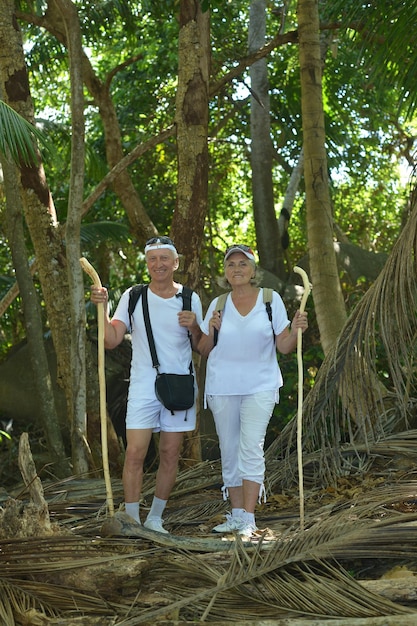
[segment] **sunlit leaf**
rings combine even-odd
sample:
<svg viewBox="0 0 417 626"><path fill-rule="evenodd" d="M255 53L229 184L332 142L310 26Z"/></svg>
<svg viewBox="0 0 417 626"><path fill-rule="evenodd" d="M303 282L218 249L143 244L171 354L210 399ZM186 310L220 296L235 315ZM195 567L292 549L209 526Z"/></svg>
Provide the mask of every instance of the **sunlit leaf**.
<svg viewBox="0 0 417 626"><path fill-rule="evenodd" d="M13 160L17 163L22 163L25 165L34 165L37 161L36 140L44 143L45 139L44 135L3 101L0 100L0 151L6 156L10 155Z"/></svg>

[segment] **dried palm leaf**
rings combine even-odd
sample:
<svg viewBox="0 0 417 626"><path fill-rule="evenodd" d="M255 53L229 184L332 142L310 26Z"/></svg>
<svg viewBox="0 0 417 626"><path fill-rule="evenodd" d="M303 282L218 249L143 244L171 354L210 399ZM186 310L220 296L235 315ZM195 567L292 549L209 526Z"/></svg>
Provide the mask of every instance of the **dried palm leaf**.
<svg viewBox="0 0 417 626"><path fill-rule="evenodd" d="M183 620L229 621L302 617L336 618L342 616L361 616L407 614L407 609L369 592L344 571L357 559L376 561L381 557L394 563L400 560L416 559L416 515L402 514L392 506L417 496L417 482L402 483L396 482L356 494L354 499L306 511L306 531L300 532L297 521L284 527L277 539L264 550L264 540L249 550L237 537L233 549L223 553L201 555L186 549L187 541L181 541L181 549L168 549L148 541L106 540L98 537L62 536L31 540L26 543L11 540L0 543L0 563L1 579L18 597L22 592L31 597L31 604L22 605L41 612L53 607L62 619L72 616L88 615L89 620L101 615L104 623L131 625L152 622L170 615L180 615ZM73 581L89 573L89 568L106 567L115 579L129 562L135 562L146 561L146 576L135 573L133 578L120 579L127 598L104 602L99 591L98 575L91 577L97 580L97 592L77 589L71 584L52 584L62 580ZM1 611L17 611L10 602ZM408 444L406 439L398 441L399 449ZM24 580L29 571L31 580Z"/></svg>
<svg viewBox="0 0 417 626"><path fill-rule="evenodd" d="M310 516L310 527L305 533L294 527L287 529L268 551L262 550L262 544L249 553L238 539L230 561L200 559L193 555L183 554L182 558L160 560L149 574L149 582L157 581L172 598L172 602L157 609L146 610L140 605L132 609L129 618L118 623L125 626L149 622L163 615L181 610L183 619L194 619L236 621L240 619L263 619L294 616L325 617L388 615L409 613L408 609L368 592L346 572L340 563L344 561L348 563L358 558L375 560L383 555L384 559L405 558L415 559L417 555L415 536L417 525L417 515L388 516L387 521L373 521L370 516L389 504L393 500L416 494L417 484L411 483L398 494L395 485L387 489L381 488L372 498L366 497L329 515L319 515L315 522Z"/></svg>
<svg viewBox="0 0 417 626"><path fill-rule="evenodd" d="M347 443L354 449L365 445L368 449L376 442L407 426L411 411L415 411L415 358L417 331L417 318L415 314L417 299L417 192L415 188L411 196L409 218L378 278L363 297L347 321L336 344L327 356L321 367L314 386L306 398L303 409L304 430L303 449L306 454L320 452L320 464L317 480L331 482L339 475L343 468L343 448ZM290 465L294 465L296 427L294 418L271 448L270 455L279 450L285 450ZM380 373L381 354L387 365L387 371Z"/></svg>
<svg viewBox="0 0 417 626"><path fill-rule="evenodd" d="M334 484L338 476L365 476L373 469L373 473L383 472L393 478L399 472L402 480L403 471L414 467L415 452L417 443L417 430L410 431L388 434L379 440L371 442L363 442L347 443L335 450L328 445L322 449L311 452L304 452L303 459L304 475L305 481L309 486ZM266 452L266 462L267 466L266 483L269 492L274 493L297 482L297 467L295 454L291 454L286 458L284 452L278 453L276 442ZM336 462L334 455L338 454L337 471L337 476L335 468ZM374 469L379 463L380 471ZM324 467L328 468L328 472L324 472Z"/></svg>
<svg viewBox="0 0 417 626"><path fill-rule="evenodd" d="M59 611L55 611L54 603L43 602L37 593L32 594L29 588L25 588L26 582L20 585L18 581L8 581L0 578L0 615L1 623L9 626L13 626L17 623L21 623L19 618L26 615L32 611L39 613L46 617L54 617L59 615ZM17 616L18 622L14 621Z"/></svg>
<svg viewBox="0 0 417 626"><path fill-rule="evenodd" d="M297 544L291 547L292 539L285 545L281 544L281 550L277 550L273 558L271 552L264 553L260 550L251 556L245 551L238 548L228 570L223 567L208 567L207 563L191 558L187 560L162 562L157 570L152 573L173 599L172 603L161 608L144 611L141 605L132 611L129 619L120 621L118 625L128 626L141 623L149 623L159 617L181 610L182 619L213 621L220 619L230 621L287 617L291 616L316 617L360 616L406 614L412 611L367 592L341 568L320 560L310 553L310 543L304 549L294 554ZM328 556L325 541L322 551Z"/></svg>

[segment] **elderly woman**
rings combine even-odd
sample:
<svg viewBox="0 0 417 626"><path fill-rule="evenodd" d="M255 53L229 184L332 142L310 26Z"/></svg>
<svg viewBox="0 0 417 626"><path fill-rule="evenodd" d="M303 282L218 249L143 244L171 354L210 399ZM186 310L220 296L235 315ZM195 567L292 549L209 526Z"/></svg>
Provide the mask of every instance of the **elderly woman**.
<svg viewBox="0 0 417 626"><path fill-rule="evenodd" d="M207 403L213 415L220 446L224 498L230 497L232 509L225 522L213 528L214 532L224 533L235 531L248 538L256 534L255 507L265 493L264 484L265 463L264 458L264 443L266 431L275 405L279 400L279 391L283 381L277 358L277 350L283 354L293 351L297 344L297 335L299 327L304 333L307 327L307 314L296 311L291 326L283 302L278 293L272 292L271 310L272 320L268 317L262 291L258 286L257 271L254 253L247 245L238 244L227 248L224 259L224 277L227 285L231 291L222 310L218 310L218 297L211 302L201 327L203 333L198 346L200 353L208 357L205 390Z"/></svg>

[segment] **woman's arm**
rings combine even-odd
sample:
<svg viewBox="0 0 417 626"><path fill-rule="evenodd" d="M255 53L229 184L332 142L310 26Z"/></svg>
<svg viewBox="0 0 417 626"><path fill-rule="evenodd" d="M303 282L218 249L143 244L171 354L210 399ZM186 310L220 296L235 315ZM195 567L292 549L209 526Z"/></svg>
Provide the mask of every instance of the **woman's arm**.
<svg viewBox="0 0 417 626"><path fill-rule="evenodd" d="M212 316L209 321L209 334L202 333L201 338L198 345L198 352L203 356L207 357L211 351L214 346L214 340L215 330L219 331L221 326L221 314L219 311L213 310Z"/></svg>
<svg viewBox="0 0 417 626"><path fill-rule="evenodd" d="M278 335L276 337L276 346L280 353L287 354L291 352L296 348L297 344L298 328L304 333L308 326L307 315L306 311L302 313L297 309L290 327L288 327Z"/></svg>

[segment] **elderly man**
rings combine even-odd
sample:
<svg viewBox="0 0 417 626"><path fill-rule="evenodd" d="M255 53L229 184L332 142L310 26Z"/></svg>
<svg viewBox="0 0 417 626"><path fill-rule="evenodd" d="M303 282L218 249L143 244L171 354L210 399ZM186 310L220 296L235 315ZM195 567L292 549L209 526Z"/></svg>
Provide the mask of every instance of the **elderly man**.
<svg viewBox="0 0 417 626"><path fill-rule="evenodd" d="M127 331L131 330L132 342L132 359L126 418L126 431L127 443L123 473L123 482L126 512L140 524L139 505L143 480L143 467L153 432L159 432L159 465L156 477L155 495L148 515L144 523L144 527L158 532L167 533L163 526L162 515L175 482L184 432L194 430L196 422L196 405L186 411L176 411L174 416L155 396L155 380L156 372L153 365L141 306L135 306L131 324L128 309L130 288L123 293L111 320L105 307L105 346L109 349L116 347L123 339ZM188 374L192 355L192 348L196 348L201 336L202 308L200 298L193 291L191 301L191 311L183 310L182 285L174 281L174 273L178 267L178 253L172 240L167 237L154 237L146 242L145 254L150 280L147 291L149 314L157 352L162 371L179 374ZM92 287L91 300L96 304L100 302L107 304L107 292L105 288Z"/></svg>

